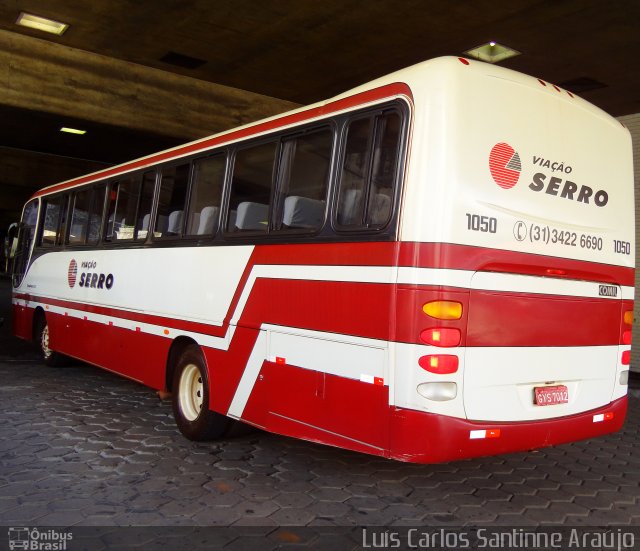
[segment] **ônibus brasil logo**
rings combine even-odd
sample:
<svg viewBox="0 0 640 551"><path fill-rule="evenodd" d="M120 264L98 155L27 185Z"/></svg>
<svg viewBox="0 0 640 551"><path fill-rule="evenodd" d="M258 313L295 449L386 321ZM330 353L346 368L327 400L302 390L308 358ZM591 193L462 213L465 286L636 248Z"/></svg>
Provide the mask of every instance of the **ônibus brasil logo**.
<svg viewBox="0 0 640 551"><path fill-rule="evenodd" d="M68 283L71 289L75 286L77 274L77 264L74 258L70 262L68 270Z"/></svg>
<svg viewBox="0 0 640 551"><path fill-rule="evenodd" d="M489 156L489 166L491 174L495 182L503 189L510 189L517 184L522 168L520 156L508 143L497 143L492 149Z"/></svg>

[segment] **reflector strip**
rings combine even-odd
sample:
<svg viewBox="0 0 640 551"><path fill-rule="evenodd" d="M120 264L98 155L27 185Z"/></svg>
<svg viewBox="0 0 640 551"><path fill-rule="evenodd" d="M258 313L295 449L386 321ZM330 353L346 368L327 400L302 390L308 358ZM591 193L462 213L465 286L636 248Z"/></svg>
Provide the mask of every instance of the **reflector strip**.
<svg viewBox="0 0 640 551"><path fill-rule="evenodd" d="M501 434L501 429L487 429L485 430L474 430L470 431L469 439L499 438Z"/></svg>
<svg viewBox="0 0 640 551"><path fill-rule="evenodd" d="M381 377L376 377L372 375L365 374L361 374L360 377L360 381L363 382L380 386L384 385L384 379Z"/></svg>

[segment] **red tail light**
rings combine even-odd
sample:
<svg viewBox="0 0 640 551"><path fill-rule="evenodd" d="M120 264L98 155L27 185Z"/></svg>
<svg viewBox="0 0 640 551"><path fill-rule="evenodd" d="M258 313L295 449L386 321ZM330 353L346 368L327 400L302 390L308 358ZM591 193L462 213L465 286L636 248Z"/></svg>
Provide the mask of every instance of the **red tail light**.
<svg viewBox="0 0 640 551"><path fill-rule="evenodd" d="M458 356L454 355L430 355L422 356L419 360L419 365L427 371L437 374L450 374L455 373L458 369L459 361Z"/></svg>
<svg viewBox="0 0 640 551"><path fill-rule="evenodd" d="M460 345L461 335L460 330L453 328L433 328L422 331L420 337L423 342L430 345L441 347L454 347Z"/></svg>
<svg viewBox="0 0 640 551"><path fill-rule="evenodd" d="M624 351L622 353L621 361L622 365L630 365L630 356L631 352L628 350Z"/></svg>

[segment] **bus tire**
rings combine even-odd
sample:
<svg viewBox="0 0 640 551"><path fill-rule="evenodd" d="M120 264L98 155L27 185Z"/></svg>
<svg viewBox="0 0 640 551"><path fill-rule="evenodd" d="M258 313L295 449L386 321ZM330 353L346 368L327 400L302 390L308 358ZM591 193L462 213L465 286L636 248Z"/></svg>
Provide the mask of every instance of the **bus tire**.
<svg viewBox="0 0 640 551"><path fill-rule="evenodd" d="M180 431L187 439L195 441L203 441L219 439L226 433L231 424L231 419L210 409L210 401L208 375L205 363L199 347L191 345L184 350L179 359L173 375L172 388L172 404L175 421Z"/></svg>
<svg viewBox="0 0 640 551"><path fill-rule="evenodd" d="M49 329L45 314L41 314L38 319L36 327L36 341L39 347L42 358L45 365L53 367L59 367L66 364L68 359L64 355L54 351L49 346Z"/></svg>

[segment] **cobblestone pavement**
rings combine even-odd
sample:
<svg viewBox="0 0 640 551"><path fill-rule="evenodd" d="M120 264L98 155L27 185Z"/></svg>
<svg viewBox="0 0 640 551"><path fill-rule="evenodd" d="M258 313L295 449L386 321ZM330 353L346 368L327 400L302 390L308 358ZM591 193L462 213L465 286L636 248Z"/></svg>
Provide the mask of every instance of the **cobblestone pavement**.
<svg viewBox="0 0 640 551"><path fill-rule="evenodd" d="M0 525L71 526L282 526L435 525L439 526L640 525L640 400L635 390L626 424L620 434L540 451L434 465L404 464L255 431L236 435L219 443L193 443L184 439L175 428L169 402L161 402L150 389L84 364L65 368L48 368L25 355L13 361L0 355Z"/></svg>

